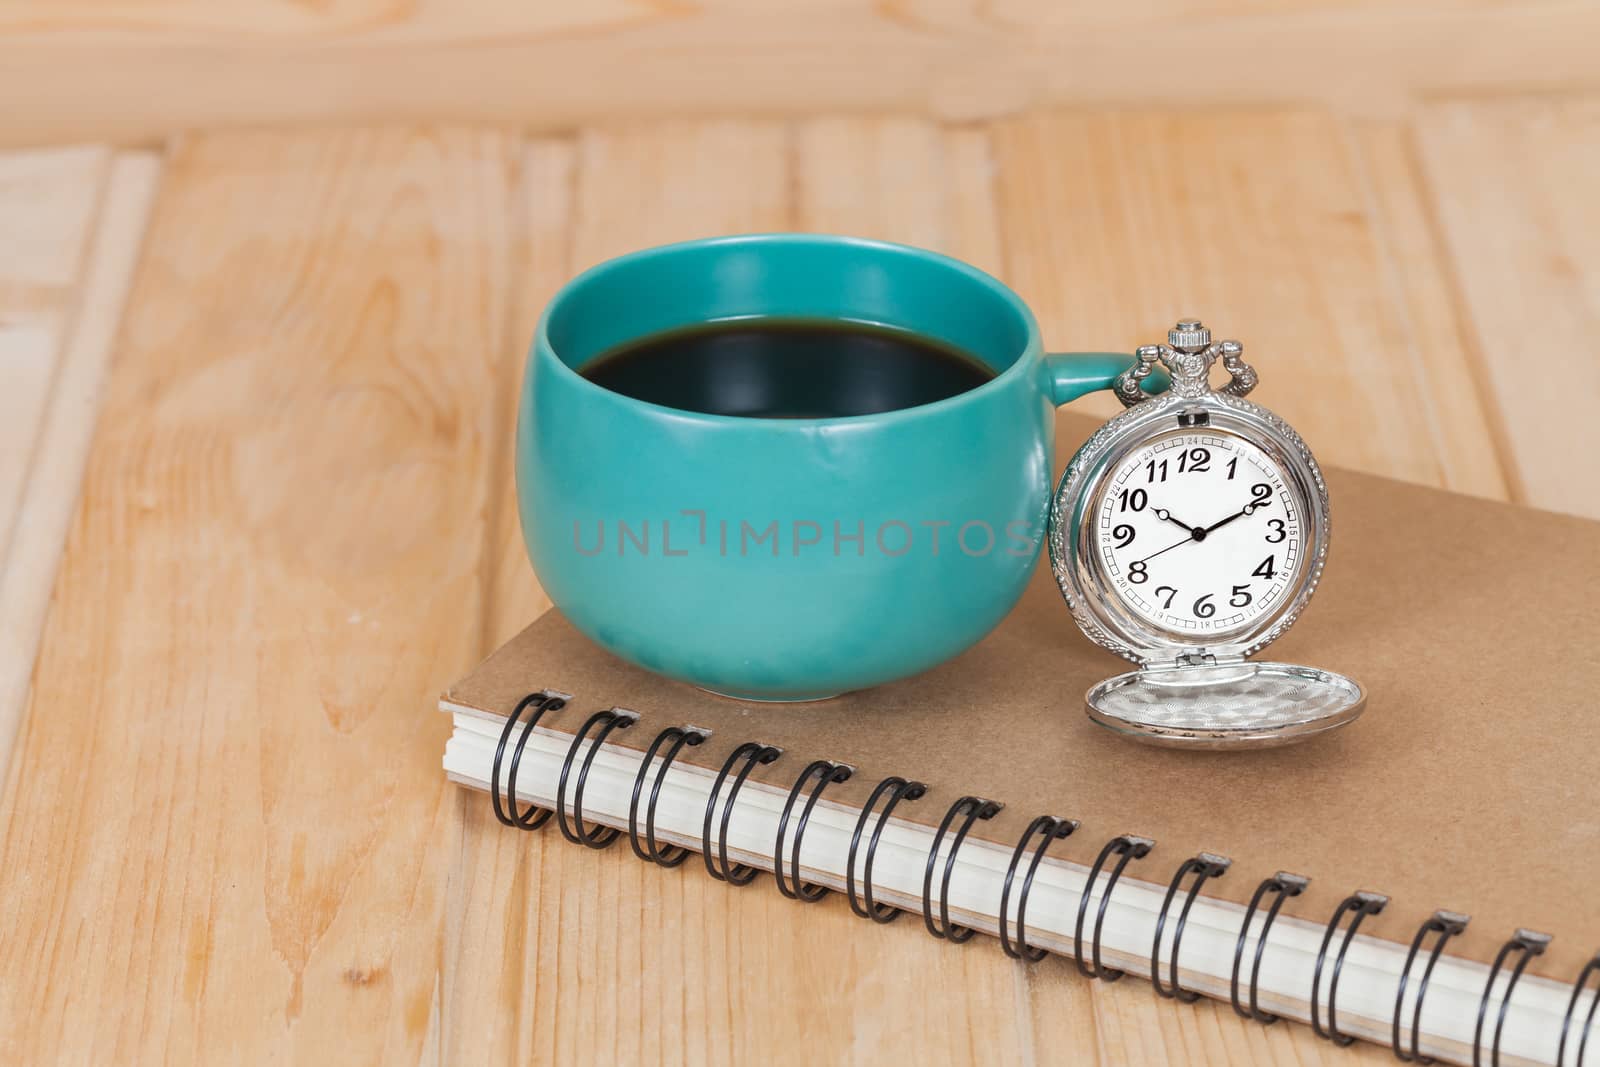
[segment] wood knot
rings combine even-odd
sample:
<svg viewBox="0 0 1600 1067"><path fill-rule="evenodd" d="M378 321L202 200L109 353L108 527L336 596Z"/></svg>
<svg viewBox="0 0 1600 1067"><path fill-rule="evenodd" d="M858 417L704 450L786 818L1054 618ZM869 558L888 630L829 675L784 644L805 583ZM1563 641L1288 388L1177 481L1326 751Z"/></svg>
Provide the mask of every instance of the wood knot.
<svg viewBox="0 0 1600 1067"><path fill-rule="evenodd" d="M383 968L349 967L343 973L343 978L347 983L359 987L367 986L379 980L383 975Z"/></svg>

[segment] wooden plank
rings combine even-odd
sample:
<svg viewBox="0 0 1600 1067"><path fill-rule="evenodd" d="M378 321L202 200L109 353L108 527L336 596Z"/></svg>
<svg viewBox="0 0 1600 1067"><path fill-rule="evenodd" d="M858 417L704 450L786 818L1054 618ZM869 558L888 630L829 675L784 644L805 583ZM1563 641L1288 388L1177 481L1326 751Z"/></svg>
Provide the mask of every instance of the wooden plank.
<svg viewBox="0 0 1600 1067"><path fill-rule="evenodd" d="M1445 483L1449 444L1439 434L1491 436L1473 410L1441 411L1421 368L1405 356L1435 343L1416 332L1404 292L1395 292L1378 234L1383 223L1365 192L1339 122L1324 115L1270 110L1215 113L1067 113L1002 123L996 130L1002 219L1006 232L1037 236L1006 246L1009 278L1036 310L1050 347L1126 350L1164 337L1165 328L1180 315L1199 315L1224 336L1238 336L1263 378L1254 398L1282 414L1303 433L1323 461L1432 485ZM1104 415L1117 411L1115 401L1102 395L1082 405Z"/></svg>
<svg viewBox="0 0 1600 1067"><path fill-rule="evenodd" d="M797 217L798 229L886 239L938 250L948 248L950 218L943 203L947 188L942 130L930 121L912 118L863 119L839 118L802 121L798 124L796 158L800 196Z"/></svg>
<svg viewBox="0 0 1600 1067"><path fill-rule="evenodd" d="M1394 1061L1388 1047L1360 1041L1344 1049L1317 1037L1310 1027L1294 1023L1281 1023L1269 1027L1237 1017L1228 1003L1206 999L1188 1005L1158 998L1148 982L1132 979L1112 984L1090 982L1103 1064L1159 1066L1172 1063L1314 1067L1377 1067Z"/></svg>
<svg viewBox="0 0 1600 1067"><path fill-rule="evenodd" d="M497 827L478 796L437 784L443 725L426 696L543 605L511 522L505 441L525 339L546 294L575 268L646 243L718 232L800 226L913 240L980 263L1023 288L1057 344L1128 346L1159 330L1179 298L1254 324L1237 328L1268 377L1262 398L1298 422L1317 445L1413 478L1496 491L1467 450L1493 438L1476 391L1431 391L1428 411L1399 428L1389 398L1473 357L1477 329L1464 325L1403 137L1390 127L1350 137L1326 119L1263 111L1247 115L1056 117L985 130L890 118L611 126L526 148L500 132L249 134L182 145L151 241L72 533L17 766L0 810L0 1060L327 1058L449 1061L812 1058L1144 1062L1355 1063L1299 1027L1244 1024L1224 1005L1173 1006L1141 982L1085 983L1061 960L1025 969L985 942L959 950L921 935L913 919L885 929L853 919L840 899L801 909L762 886L732 891L690 866L675 872ZM1213 177L1164 168L1164 148L1200 155L1270 163ZM1190 273L1168 261L1194 247L1227 249ZM1352 390L1352 367L1378 384ZM125 1006L85 1017L83 1003Z"/></svg>
<svg viewBox="0 0 1600 1067"><path fill-rule="evenodd" d="M550 606L528 561L517 514L512 454L518 403L527 355L543 306L571 273L572 198L576 151L571 140L537 138L524 148L516 205L519 216L511 252L513 274L507 302L507 332L501 343L502 363L498 371L501 401L493 461L498 471L491 501L491 528L495 539L488 558L486 629L482 645L485 655L508 640Z"/></svg>
<svg viewBox="0 0 1600 1067"><path fill-rule="evenodd" d="M0 138L13 144L47 140L158 137L173 129L245 124L469 118L526 122L548 131L601 120L693 114L793 115L831 111L903 111L971 121L1045 105L1132 101L1182 106L1225 101L1305 101L1394 115L1416 92L1557 89L1597 85L1589 42L1600 32L1600 10L1562 0L1492 0L1461 6L1425 0L1270 0L1153 0L1133 5L1070 5L1044 0L953 3L943 0L785 0L754 5L738 0L526 4L505 0L352 0L300 5L260 0L57 0L48 5L9 0L0 5L0 97L29 102L6 115Z"/></svg>
<svg viewBox="0 0 1600 1067"><path fill-rule="evenodd" d="M49 292L70 286L79 279L83 255L96 218L95 214L112 152L104 144L0 153L0 273L0 293L8 293L7 308L20 303L10 294L36 287Z"/></svg>
<svg viewBox="0 0 1600 1067"><path fill-rule="evenodd" d="M945 252L995 273L1001 269L1000 239L992 187L992 165L987 134L978 128L950 129L920 118L893 117L885 118L821 118L797 123L796 158L799 195L796 217L798 229L892 240Z"/></svg>
<svg viewBox="0 0 1600 1067"><path fill-rule="evenodd" d="M1001 241L991 182L992 163L987 135L977 130L950 131L925 120L840 118L801 122L797 132L796 218L803 229L874 237L924 246L996 271L1001 261ZM926 936L916 915L881 930L854 917L841 899L830 902L829 927L813 931L822 944L837 945L853 940L850 969L840 965L835 980L841 990L893 990L897 976L916 976L902 994L870 1011L855 1006L840 1029L799 1031L835 1041L833 1059L853 1054L866 1063L900 1058L909 1062L1038 1061L1035 1022L1038 1006L1030 1001L1028 969L1006 958L991 941L961 949ZM1088 998L1078 994L1051 1000L1047 1009L1058 1014L1056 1023L1091 1033ZM850 1043L850 1034L870 1028L876 1042L868 1050ZM812 997L825 997L822 973ZM789 921L808 924L813 916L805 914Z"/></svg>
<svg viewBox="0 0 1600 1067"><path fill-rule="evenodd" d="M419 1060L437 1048L438 963L449 818L437 759L449 724L430 710L431 694L472 662L481 609L486 504L517 140L503 132L443 130L204 137L181 145L170 162L57 586L16 766L0 811L0 1056L10 1062Z"/></svg>
<svg viewBox="0 0 1600 1067"><path fill-rule="evenodd" d="M71 312L85 254L105 181L111 150L101 146L0 153L0 375L7 385L0 397L0 570L4 567L8 544Z"/></svg>
<svg viewBox="0 0 1600 1067"><path fill-rule="evenodd" d="M1600 397L1600 362L1593 355L1600 332L1600 257L1593 240L1600 227L1600 203L1595 193L1600 164L1600 96L1438 102L1421 110L1418 120L1422 157L1464 298L1459 314L1475 327L1483 356L1481 369L1497 407L1515 499L1542 507L1600 518L1600 424L1592 413Z"/></svg>
<svg viewBox="0 0 1600 1067"><path fill-rule="evenodd" d="M1369 190L1374 232L1387 269L1379 284L1397 297L1406 320L1407 347L1395 353L1420 371L1416 386L1431 398L1420 410L1422 418L1434 420L1429 427L1440 463L1440 485L1451 490L1502 500L1510 498L1503 430L1498 421L1498 409L1483 373L1481 349L1458 286L1455 265L1443 243L1433 202L1423 184L1412 131L1405 123L1363 122L1354 126L1355 146Z"/></svg>
<svg viewBox="0 0 1600 1067"><path fill-rule="evenodd" d="M447 956L456 972L446 1003L461 1006L474 989L481 1005L453 1017L444 1047L446 1060L501 1059L556 1061L584 1057L625 1063L647 1058L719 1063L818 1055L875 1061L894 1055L945 1064L992 1053L1014 1060L1026 1055L1027 1030L1016 1022L1020 972L997 952L957 952L922 935L912 922L885 929L855 919L840 899L802 910L762 886L740 891L707 879L695 864L669 872L641 865L622 847L596 854L541 835L508 834L488 815L481 796L463 796L458 809L462 832L447 932ZM814 189L790 176L791 154L801 175L827 172L807 155L819 150L814 131L800 131L796 146L782 125L709 123L587 131L579 138L574 257L579 265L653 242L734 230L783 229L796 219L809 226L858 232L875 223L886 192L876 168L887 146L920 153L935 187L984 185L947 176L937 127L871 123L831 125L824 141L862 195ZM879 232L888 237L928 236L942 226L931 207ZM651 173L647 187L626 176Z"/></svg>
<svg viewBox="0 0 1600 1067"><path fill-rule="evenodd" d="M667 242L732 233L790 229L788 131L784 124L775 122L670 120L656 123L628 123L583 130L579 138L580 179L577 185L574 266L577 271L622 253Z"/></svg>
<svg viewBox="0 0 1600 1067"><path fill-rule="evenodd" d="M454 840L445 939L443 1058L448 1062L498 1061L543 1062L583 1056L618 1062L638 1061L657 1048L688 1060L723 1059L732 1051L696 1020L723 1016L739 974L691 936L686 926L703 932L714 922L741 930L745 921L705 895L720 887L694 870L670 872L643 866L623 847L602 854L570 845L558 836L508 832L494 820L480 795L453 789ZM513 291L511 357L502 362L502 393L520 380L521 348L546 298L566 276L601 259L650 244L734 230L783 228L787 218L787 135L780 124L680 122L584 130L574 146L536 145L529 154L521 196L529 233L516 245L521 281ZM497 636L536 616L548 601L525 581L528 563L503 507L491 583L496 592L486 632ZM672 924L657 924L660 916L681 916Z"/></svg>
<svg viewBox="0 0 1600 1067"><path fill-rule="evenodd" d="M4 775L23 709L57 566L76 503L107 366L161 166L154 153L88 150L57 157L52 164L32 171L35 181L9 185L1 195L0 229L19 236L19 246L28 253L6 261L6 277L24 282L11 290L16 311L0 311L0 358L5 365L6 389L0 400L0 553L0 775Z"/></svg>
<svg viewBox="0 0 1600 1067"><path fill-rule="evenodd" d="M449 869L440 968L440 1063L525 1063L530 1040L528 996L539 981L524 953L540 885L543 852L570 848L562 838L508 832L492 816L481 795L451 788L447 800L452 836L443 858ZM485 656L550 606L527 559L517 515L512 454L517 403L526 351L542 306L570 273L575 146L569 140L534 140L523 149L514 213L518 223L511 243L511 278L495 390L499 397L490 463L495 472L489 502L491 549L486 556L484 630L478 652Z"/></svg>
<svg viewBox="0 0 1600 1067"><path fill-rule="evenodd" d="M1295 423L1326 462L1493 495L1504 492L1486 418L1471 387L1419 394L1428 374L1463 371L1470 342L1464 333L1436 334L1451 302L1441 256L1433 245L1410 173L1397 165L1390 142L1369 142L1373 192L1337 120L1274 110L1235 113L1069 113L1000 123L994 133L1006 277L1034 307L1051 347L1124 350L1162 338L1167 324L1181 314L1199 314L1227 336L1240 336L1264 380L1255 397ZM1091 985L1095 1040L1105 1063L1221 1062L1258 1064L1356 1062L1297 1025L1263 1029L1214 1001L1184 1006L1156 999L1147 982ZM1065 968L1041 966L1031 975L1032 1019L1038 1046L1060 1049L1081 1045L1085 1029L1047 1006L1072 995L1075 976ZM1103 395L1080 402L1083 409L1107 416L1121 409ZM1382 1051L1367 1045L1358 1053L1377 1063Z"/></svg>

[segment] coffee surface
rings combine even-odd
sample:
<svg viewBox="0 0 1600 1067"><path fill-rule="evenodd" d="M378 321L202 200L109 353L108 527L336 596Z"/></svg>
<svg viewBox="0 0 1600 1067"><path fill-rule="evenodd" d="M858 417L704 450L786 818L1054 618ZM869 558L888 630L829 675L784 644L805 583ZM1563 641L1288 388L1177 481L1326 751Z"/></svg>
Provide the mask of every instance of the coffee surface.
<svg viewBox="0 0 1600 1067"><path fill-rule="evenodd" d="M996 376L988 365L962 350L909 331L843 320L783 319L744 319L705 323L639 338L601 354L580 368L580 374L599 385L632 398L674 408L711 414L757 418L810 418L852 416L896 410L939 401L980 386Z"/></svg>

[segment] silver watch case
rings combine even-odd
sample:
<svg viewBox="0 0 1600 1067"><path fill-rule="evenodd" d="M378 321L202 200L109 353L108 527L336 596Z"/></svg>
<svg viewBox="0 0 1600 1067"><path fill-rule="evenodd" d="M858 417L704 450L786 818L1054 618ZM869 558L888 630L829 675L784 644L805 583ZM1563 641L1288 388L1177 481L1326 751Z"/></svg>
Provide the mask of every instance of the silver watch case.
<svg viewBox="0 0 1600 1067"><path fill-rule="evenodd" d="M1189 397L1170 392L1137 404L1098 429L1072 459L1051 500L1048 542L1053 573L1075 622L1093 642L1141 666L1139 670L1104 681L1087 692L1085 705L1092 720L1123 735L1167 746L1227 748L1267 747L1301 740L1352 721L1364 709L1365 695L1358 684L1337 674L1293 665L1246 662L1246 658L1275 640L1294 623L1320 582L1327 554L1330 530L1328 493L1319 466L1300 436L1277 415L1249 401L1215 391ZM1293 584L1274 610L1226 634L1192 634L1159 628L1125 607L1110 585L1097 544L1093 505L1108 474L1132 451L1168 433L1208 432L1241 436L1272 458L1286 473L1303 514L1300 518L1304 559Z"/></svg>

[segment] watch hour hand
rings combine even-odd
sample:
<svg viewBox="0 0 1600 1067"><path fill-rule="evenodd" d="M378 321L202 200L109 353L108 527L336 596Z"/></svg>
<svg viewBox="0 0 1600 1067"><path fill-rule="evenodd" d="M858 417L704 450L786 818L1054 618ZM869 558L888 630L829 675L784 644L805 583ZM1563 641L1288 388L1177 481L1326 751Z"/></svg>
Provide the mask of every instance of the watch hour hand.
<svg viewBox="0 0 1600 1067"><path fill-rule="evenodd" d="M1198 528L1193 527L1171 515L1166 509L1156 508L1153 512L1159 520L1167 522L1186 530L1193 536Z"/></svg>

